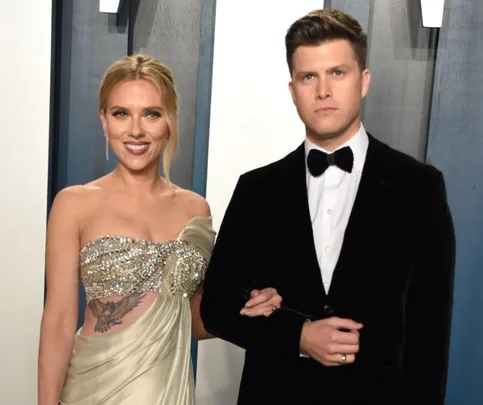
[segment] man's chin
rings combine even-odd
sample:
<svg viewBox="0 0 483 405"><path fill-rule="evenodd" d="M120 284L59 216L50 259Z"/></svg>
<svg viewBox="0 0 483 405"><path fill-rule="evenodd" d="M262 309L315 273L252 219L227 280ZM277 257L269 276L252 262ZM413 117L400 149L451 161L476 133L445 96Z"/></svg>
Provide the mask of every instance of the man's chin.
<svg viewBox="0 0 483 405"><path fill-rule="evenodd" d="M321 142L333 140L334 141L338 139L345 140L349 139L357 132L358 128L352 131L352 127L355 127L356 122L355 120L344 126L336 125L328 125L310 128L311 127L306 126L306 131L308 137Z"/></svg>
<svg viewBox="0 0 483 405"><path fill-rule="evenodd" d="M319 129L307 131L309 132L306 133L310 134L310 137L316 139L320 141L324 141L336 139L344 136L345 131L344 129L336 128L317 128Z"/></svg>
<svg viewBox="0 0 483 405"><path fill-rule="evenodd" d="M310 141L324 149L329 151L334 150L343 144L348 140L354 135L348 132L349 127L339 128L328 128L326 127L322 129L318 128L315 130L310 130L308 127L306 133L307 137Z"/></svg>

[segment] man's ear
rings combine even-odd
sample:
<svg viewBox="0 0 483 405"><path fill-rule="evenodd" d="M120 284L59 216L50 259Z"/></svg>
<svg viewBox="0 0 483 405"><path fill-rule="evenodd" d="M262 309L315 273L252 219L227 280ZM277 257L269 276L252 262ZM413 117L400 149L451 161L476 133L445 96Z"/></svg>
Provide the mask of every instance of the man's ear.
<svg viewBox="0 0 483 405"><path fill-rule="evenodd" d="M371 79L371 73L369 69L365 69L362 73L362 87L361 98L365 98L368 93L370 87Z"/></svg>
<svg viewBox="0 0 483 405"><path fill-rule="evenodd" d="M296 100L295 93L293 86L293 82L291 80L288 84L289 90L291 94L292 100L294 103L294 105Z"/></svg>

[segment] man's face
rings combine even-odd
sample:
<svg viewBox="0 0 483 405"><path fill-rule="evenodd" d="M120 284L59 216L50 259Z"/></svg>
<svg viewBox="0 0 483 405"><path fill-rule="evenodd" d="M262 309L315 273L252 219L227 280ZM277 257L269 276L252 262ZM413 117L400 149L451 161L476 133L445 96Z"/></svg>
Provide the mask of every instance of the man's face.
<svg viewBox="0 0 483 405"><path fill-rule="evenodd" d="M329 150L336 148L355 134L360 126L360 111L361 101L367 94L370 82L370 74L368 70L361 71L351 44L347 40L339 39L330 41L314 46L299 46L293 54L292 63L292 80L289 85L293 101L301 119L305 124L308 138L313 142Z"/></svg>

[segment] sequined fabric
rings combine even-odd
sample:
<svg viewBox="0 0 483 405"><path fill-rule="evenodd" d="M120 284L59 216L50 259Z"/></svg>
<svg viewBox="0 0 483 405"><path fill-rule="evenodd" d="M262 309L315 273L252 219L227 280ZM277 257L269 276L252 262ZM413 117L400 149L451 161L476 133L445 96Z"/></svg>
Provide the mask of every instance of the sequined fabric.
<svg viewBox="0 0 483 405"><path fill-rule="evenodd" d="M88 302L94 299L132 294L138 292L155 291L190 298L196 290L203 279L208 262L196 248L185 240L172 240L164 242L151 242L140 239L116 236L105 236L85 244L80 254L80 265L81 279L84 285Z"/></svg>

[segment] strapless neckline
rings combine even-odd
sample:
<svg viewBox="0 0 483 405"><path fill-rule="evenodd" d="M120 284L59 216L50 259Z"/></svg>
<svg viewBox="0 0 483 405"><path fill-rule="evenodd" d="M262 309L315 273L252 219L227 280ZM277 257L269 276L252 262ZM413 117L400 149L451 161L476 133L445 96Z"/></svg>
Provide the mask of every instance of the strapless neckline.
<svg viewBox="0 0 483 405"><path fill-rule="evenodd" d="M80 254L90 246L100 242L110 240L114 240L122 242L142 243L148 245L160 245L167 244L174 241L178 239L185 229L193 222L201 220L212 221L212 216L206 217L195 216L190 219L183 227L176 237L174 238L161 241L157 241L141 238L119 235L114 235L106 234L88 241L80 248Z"/></svg>

